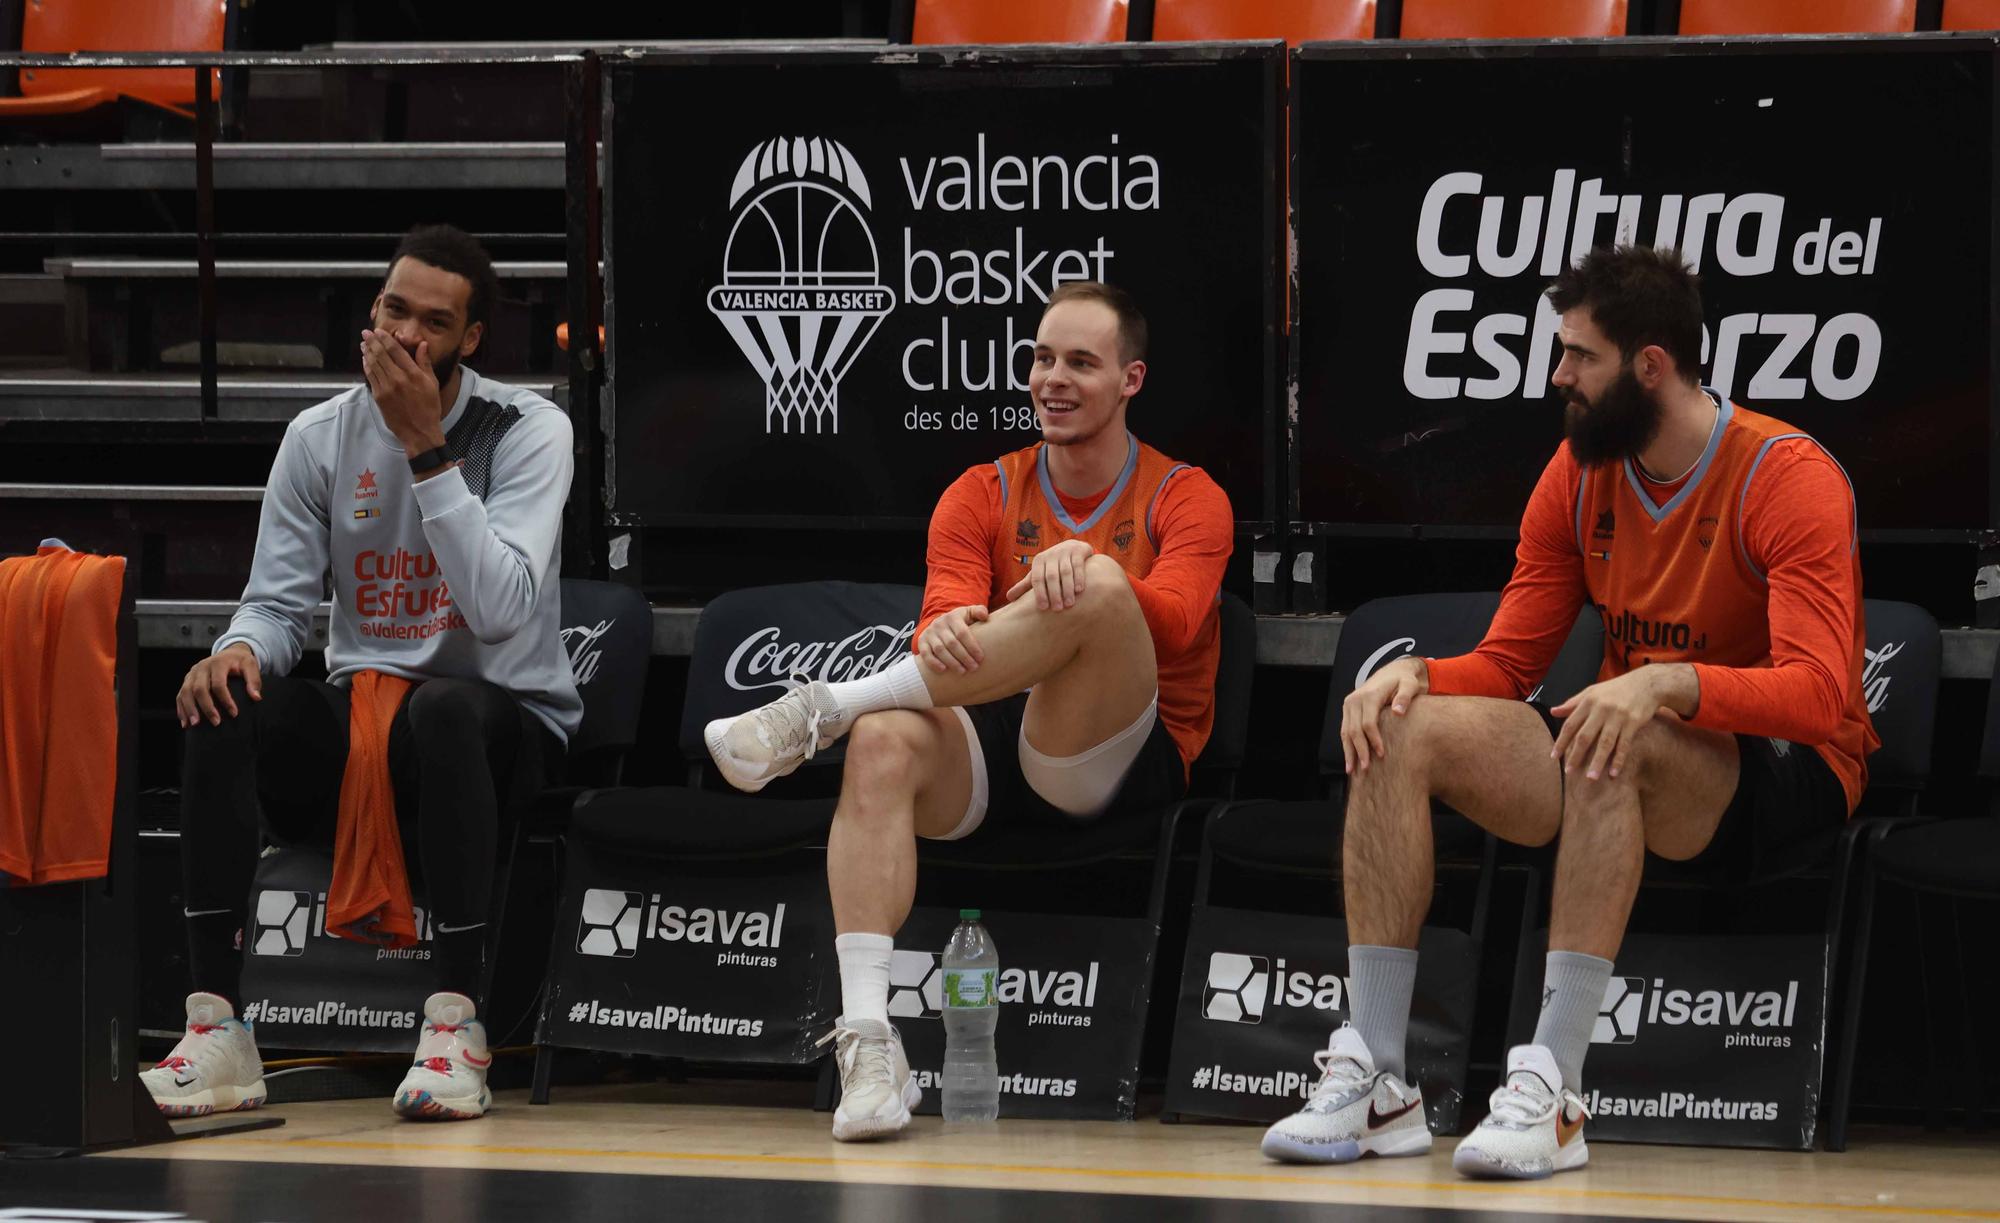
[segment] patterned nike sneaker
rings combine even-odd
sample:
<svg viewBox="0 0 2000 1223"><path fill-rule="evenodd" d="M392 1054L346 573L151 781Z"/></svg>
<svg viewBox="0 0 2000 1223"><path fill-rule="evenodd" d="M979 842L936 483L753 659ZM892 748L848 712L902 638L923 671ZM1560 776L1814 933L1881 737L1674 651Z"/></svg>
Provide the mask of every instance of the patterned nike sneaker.
<svg viewBox="0 0 2000 1223"><path fill-rule="evenodd" d="M838 1141L855 1141L891 1136L908 1126L912 1112L921 1102L921 1090L911 1075L899 1032L890 1024L873 1020L842 1020L815 1045L834 1043L836 1062L842 1085L842 1098L833 1118L832 1136Z"/></svg>
<svg viewBox="0 0 2000 1223"><path fill-rule="evenodd" d="M162 1114L178 1118L260 1107L268 1098L260 1058L250 1027L236 1018L230 1002L212 993L193 993L186 1000L187 1025L183 1037L165 1059L139 1076Z"/></svg>
<svg viewBox="0 0 2000 1223"><path fill-rule="evenodd" d="M1507 1080L1490 1098L1490 1114L1454 1151L1453 1166L1460 1174L1479 1179L1539 1179L1587 1165L1588 1153L1582 1130L1588 1114L1577 1094L1565 1088L1551 1052L1544 1046L1522 1045L1509 1051Z"/></svg>
<svg viewBox="0 0 2000 1223"><path fill-rule="evenodd" d="M421 1120L466 1120L481 1117L492 1103L486 1080L491 1061L484 1026L476 1020L473 1001L458 993L435 993L424 1003L425 1024L414 1062L391 1101L395 1112L406 1118Z"/></svg>
<svg viewBox="0 0 2000 1223"><path fill-rule="evenodd" d="M770 703L737 716L710 721L703 730L706 746L719 771L732 786L746 792L756 792L774 779L789 774L846 733L854 720L838 706L825 682L814 681L794 689Z"/></svg>
<svg viewBox="0 0 2000 1223"><path fill-rule="evenodd" d="M1370 1050L1355 1029L1345 1024L1333 1034L1327 1048L1313 1054L1321 1075L1303 1108L1269 1127L1260 1146L1265 1156L1285 1162L1348 1163L1366 1154L1400 1156L1425 1154L1433 1146L1420 1090L1389 1071L1376 1071Z"/></svg>

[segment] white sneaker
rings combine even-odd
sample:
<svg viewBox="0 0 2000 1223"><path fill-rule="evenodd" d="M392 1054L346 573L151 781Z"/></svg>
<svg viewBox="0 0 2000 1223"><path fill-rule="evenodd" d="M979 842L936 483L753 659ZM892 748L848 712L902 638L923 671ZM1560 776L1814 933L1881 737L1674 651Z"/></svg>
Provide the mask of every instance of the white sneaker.
<svg viewBox="0 0 2000 1223"><path fill-rule="evenodd" d="M760 790L772 780L790 773L847 732L853 719L837 706L826 682L814 681L794 689L770 703L737 716L711 721L705 726L704 737L710 755L726 780L736 788L750 793Z"/></svg>
<svg viewBox="0 0 2000 1223"><path fill-rule="evenodd" d="M249 1027L235 1017L230 1002L212 993L193 993L186 1000L187 1025L184 1035L167 1057L139 1076L161 1112L170 1117L191 1117L259 1107L268 1099L260 1055Z"/></svg>
<svg viewBox="0 0 2000 1223"><path fill-rule="evenodd" d="M486 1080L491 1061L484 1026L474 1018L474 1005L468 997L454 993L434 993L424 1004L425 1023L414 1061L392 1100L394 1111L405 1118L424 1120L463 1120L481 1117L492 1103Z"/></svg>
<svg viewBox="0 0 2000 1223"><path fill-rule="evenodd" d="M1284 1162L1343 1163L1355 1161L1365 1154L1381 1156L1419 1155L1430 1151L1432 1143L1420 1090L1391 1072L1377 1071L1364 1041L1351 1026L1344 1025L1334 1033L1326 1049L1314 1053L1314 1062L1322 1075L1303 1108L1269 1127L1260 1145L1263 1155Z"/></svg>
<svg viewBox="0 0 2000 1223"><path fill-rule="evenodd" d="M1490 1096L1490 1115L1456 1147L1452 1164L1459 1173L1475 1178L1538 1179L1586 1166L1589 1153L1581 1130L1589 1114L1576 1094L1562 1086L1560 1072L1549 1049L1540 1045L1520 1045L1509 1051L1507 1081Z"/></svg>
<svg viewBox="0 0 2000 1223"><path fill-rule="evenodd" d="M837 1141L856 1141L893 1135L908 1126L912 1110L921 1103L921 1089L912 1079L899 1032L890 1024L873 1020L848 1021L844 1019L815 1045L835 1042L835 1055L843 1092L834 1116L832 1134Z"/></svg>

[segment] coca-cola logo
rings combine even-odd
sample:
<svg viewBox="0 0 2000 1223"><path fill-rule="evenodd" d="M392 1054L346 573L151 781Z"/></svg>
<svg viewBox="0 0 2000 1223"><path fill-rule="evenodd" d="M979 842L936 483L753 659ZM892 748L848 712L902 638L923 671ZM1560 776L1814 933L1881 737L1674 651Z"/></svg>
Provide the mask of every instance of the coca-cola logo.
<svg viewBox="0 0 2000 1223"><path fill-rule="evenodd" d="M814 680L841 682L871 676L906 654L917 623L912 619L899 627L887 624L868 625L836 641L787 642L778 626L768 626L751 633L730 653L723 678L730 688L743 692L771 687L792 688Z"/></svg>
<svg viewBox="0 0 2000 1223"><path fill-rule="evenodd" d="M1864 690L1868 710L1871 714L1878 713L1886 705L1893 676L1888 673L1888 663L1905 648L1906 642L1885 642L1879 649L1864 649L1865 665L1861 680Z"/></svg>
<svg viewBox="0 0 2000 1223"><path fill-rule="evenodd" d="M593 647L608 633L615 623L614 618L600 621L595 626L581 625L562 628L560 634L567 652L574 679L579 686L589 685L601 664L602 650Z"/></svg>

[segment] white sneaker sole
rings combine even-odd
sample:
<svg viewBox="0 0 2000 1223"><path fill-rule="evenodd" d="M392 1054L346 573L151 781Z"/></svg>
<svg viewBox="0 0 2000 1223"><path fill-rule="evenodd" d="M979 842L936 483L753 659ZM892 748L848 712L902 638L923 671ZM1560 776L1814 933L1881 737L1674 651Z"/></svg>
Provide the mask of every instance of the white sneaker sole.
<svg viewBox="0 0 2000 1223"><path fill-rule="evenodd" d="M1587 1143L1581 1138L1566 1148L1559 1149L1548 1167L1541 1167L1512 1164L1488 1154L1472 1145L1472 1138L1467 1138L1453 1153L1453 1170L1471 1179L1497 1179L1530 1180L1545 1179L1557 1173L1580 1169L1588 1163Z"/></svg>
<svg viewBox="0 0 2000 1223"><path fill-rule="evenodd" d="M398 1115L410 1120L471 1120L483 1116L491 1106L491 1091L483 1086L477 1096L454 1098L437 1097L427 1090L421 1089L400 1092L392 1102L392 1107Z"/></svg>
<svg viewBox="0 0 2000 1223"><path fill-rule="evenodd" d="M899 1106L893 1113L858 1119L847 1118L843 1108L836 1108L832 1132L833 1139L844 1142L860 1141L891 1136L906 1128L911 1119L912 1110L920 1105L922 1092L913 1078L905 1081Z"/></svg>
<svg viewBox="0 0 2000 1223"><path fill-rule="evenodd" d="M218 1087L184 1096L163 1098L154 1096L154 1102L162 1114L171 1118L183 1118L209 1115L213 1113L254 1109L264 1104L268 1097L264 1079L260 1078L248 1087Z"/></svg>
<svg viewBox="0 0 2000 1223"><path fill-rule="evenodd" d="M756 793L777 777L784 776L798 767L797 761L790 768L766 774L758 772L756 767L747 765L737 760L726 748L726 732L736 718L724 718L711 721L704 727L704 739L709 755L723 777L732 787L747 793Z"/></svg>
<svg viewBox="0 0 2000 1223"><path fill-rule="evenodd" d="M1400 1157L1426 1154L1432 1149L1433 1137L1427 1127L1416 1127L1350 1140L1331 1142L1309 1142L1278 1132L1275 1128L1265 1134L1260 1149L1268 1158L1289 1163L1343 1164L1356 1161L1364 1155L1383 1157Z"/></svg>

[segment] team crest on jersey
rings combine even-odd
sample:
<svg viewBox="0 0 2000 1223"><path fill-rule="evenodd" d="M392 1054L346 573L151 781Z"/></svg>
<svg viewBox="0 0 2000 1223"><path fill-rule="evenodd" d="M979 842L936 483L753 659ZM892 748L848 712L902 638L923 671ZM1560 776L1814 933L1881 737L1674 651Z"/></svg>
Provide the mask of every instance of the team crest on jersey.
<svg viewBox="0 0 2000 1223"><path fill-rule="evenodd" d="M1128 550L1136 534L1135 520L1128 518L1120 522L1114 527L1113 542L1121 551Z"/></svg>
<svg viewBox="0 0 2000 1223"><path fill-rule="evenodd" d="M1710 549L1714 542L1719 524L1719 518L1715 516L1705 516L1699 519L1697 531L1697 538L1700 545L1704 550Z"/></svg>
<svg viewBox="0 0 2000 1223"><path fill-rule="evenodd" d="M1021 519L1017 526L1016 539L1016 547L1027 548L1039 548L1039 525L1031 519Z"/></svg>

